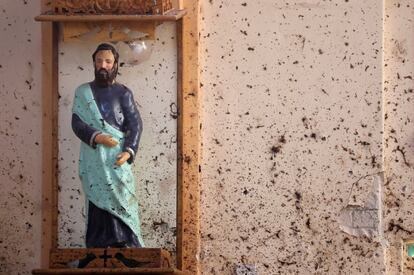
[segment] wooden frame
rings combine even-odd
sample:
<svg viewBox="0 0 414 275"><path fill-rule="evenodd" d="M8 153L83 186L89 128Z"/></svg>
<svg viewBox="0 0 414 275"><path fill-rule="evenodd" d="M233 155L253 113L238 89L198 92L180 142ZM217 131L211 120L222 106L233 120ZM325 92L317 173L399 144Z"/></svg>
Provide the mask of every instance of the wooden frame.
<svg viewBox="0 0 414 275"><path fill-rule="evenodd" d="M84 22L117 21L176 21L182 18L186 14L186 10L172 10L163 15L69 15L57 15L43 14L34 18L39 21L64 22Z"/></svg>
<svg viewBox="0 0 414 275"><path fill-rule="evenodd" d="M172 19L171 15L135 16L133 20L130 15L124 16L108 17L104 20L137 21L168 21L177 20L177 47L178 53L177 76L177 92L179 112L178 122L177 179L177 268L195 274L199 274L199 264L198 257L200 244L199 227L200 134L199 83L198 54L198 24L199 0L185 0L179 2L179 8L188 11L186 16L182 13ZM50 253L59 251L57 244L57 211L58 199L57 182L58 148L57 137L58 125L57 121L58 103L58 52L59 22L63 19L58 17L45 19L40 16L36 20L52 22L42 23L42 98L43 134L42 138L43 146L43 158L42 207L42 256L41 267L45 269L49 268ZM42 10L46 12L48 0L42 0ZM88 16L88 21L98 21L98 17ZM76 20L81 21L86 18L77 18Z"/></svg>

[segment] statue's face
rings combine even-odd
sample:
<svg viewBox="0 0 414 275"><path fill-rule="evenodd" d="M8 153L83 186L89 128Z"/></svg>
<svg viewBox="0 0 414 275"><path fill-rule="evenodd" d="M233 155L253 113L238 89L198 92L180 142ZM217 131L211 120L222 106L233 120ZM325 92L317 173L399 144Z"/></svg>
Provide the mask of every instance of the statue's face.
<svg viewBox="0 0 414 275"><path fill-rule="evenodd" d="M117 72L114 55L113 54L110 50L100 50L95 56L94 67L95 65L95 79L99 84L104 85L109 85L114 82Z"/></svg>
<svg viewBox="0 0 414 275"><path fill-rule="evenodd" d="M98 72L100 69L104 69L110 72L113 68L115 60L114 56L111 51L112 50L102 50L97 53L95 57L95 68Z"/></svg>

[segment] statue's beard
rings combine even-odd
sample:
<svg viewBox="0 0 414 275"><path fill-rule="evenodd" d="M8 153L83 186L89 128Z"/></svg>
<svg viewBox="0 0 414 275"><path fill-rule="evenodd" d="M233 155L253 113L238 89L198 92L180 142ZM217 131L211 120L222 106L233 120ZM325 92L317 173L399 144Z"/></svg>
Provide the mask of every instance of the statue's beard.
<svg viewBox="0 0 414 275"><path fill-rule="evenodd" d="M112 69L109 71L103 68L102 68L98 70L95 67L95 80L97 83L98 84L102 86L107 86L113 83L116 77L116 70Z"/></svg>

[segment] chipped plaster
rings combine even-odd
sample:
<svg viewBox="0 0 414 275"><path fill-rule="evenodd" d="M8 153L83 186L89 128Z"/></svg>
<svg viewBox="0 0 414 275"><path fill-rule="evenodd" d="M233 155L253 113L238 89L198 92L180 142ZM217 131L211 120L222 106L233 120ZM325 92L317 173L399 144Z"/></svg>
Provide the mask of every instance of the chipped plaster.
<svg viewBox="0 0 414 275"><path fill-rule="evenodd" d="M366 237L372 239L376 238L376 241L381 241L383 237L383 233L381 225L382 213L381 214L383 178L383 174L382 172L378 174L365 176L361 178L352 185L352 190L351 190L347 206L341 210L338 218L338 222L341 230L351 235L359 237ZM362 186L370 188L370 192L361 192L360 187ZM357 197L362 197L362 200L358 201ZM369 182L363 182L367 180Z"/></svg>

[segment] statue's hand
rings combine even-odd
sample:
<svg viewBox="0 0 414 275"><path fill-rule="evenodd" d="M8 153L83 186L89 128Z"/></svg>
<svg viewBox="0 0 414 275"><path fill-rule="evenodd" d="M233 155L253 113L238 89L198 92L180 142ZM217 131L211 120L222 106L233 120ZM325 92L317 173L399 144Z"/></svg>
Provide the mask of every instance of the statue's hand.
<svg viewBox="0 0 414 275"><path fill-rule="evenodd" d="M118 143L112 136L103 134L98 134L95 138L95 142L98 144L103 144L105 146L109 147L113 147L117 145Z"/></svg>
<svg viewBox="0 0 414 275"><path fill-rule="evenodd" d="M119 166L120 166L126 162L130 157L130 153L128 152L123 152L117 155L117 160L115 164Z"/></svg>

